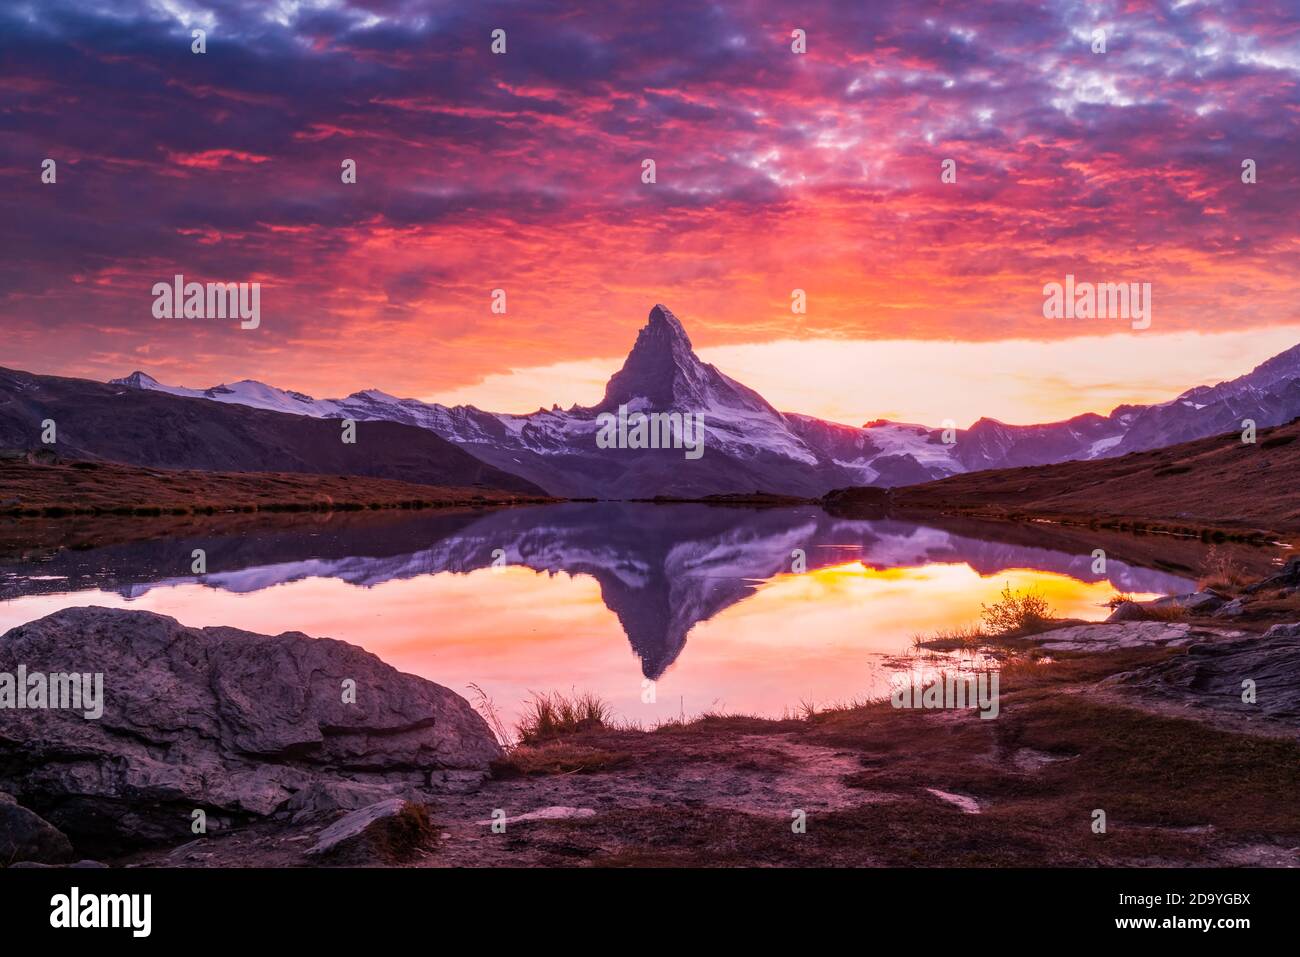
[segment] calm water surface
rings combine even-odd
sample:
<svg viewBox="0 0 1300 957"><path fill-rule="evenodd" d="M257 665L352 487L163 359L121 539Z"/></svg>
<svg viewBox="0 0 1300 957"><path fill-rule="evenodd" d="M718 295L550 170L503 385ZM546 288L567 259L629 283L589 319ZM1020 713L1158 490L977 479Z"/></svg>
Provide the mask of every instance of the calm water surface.
<svg viewBox="0 0 1300 957"><path fill-rule="evenodd" d="M468 694L468 684L479 684L510 722L533 691L593 691L612 703L618 715L647 723L714 709L776 716L807 701L820 706L887 692L890 674L914 666L913 635L973 622L1004 586L1041 591L1059 616L1103 619L1107 599L1122 591L1144 598L1194 589L1191 578L1111 560L1104 575L1093 574L1091 554L1053 547L1045 529L1043 547L1007 543L899 520L847 520L811 507L754 510L693 505L574 504L471 513L420 513L372 520L333 514L298 526L43 554L0 567L0 631L68 606L94 605L155 611L195 626L226 625L264 633L296 631L358 643L394 666ZM194 548L206 550L209 574L189 575ZM643 702L644 679L655 679L655 702ZM806 572L793 573L796 549L806 555Z"/></svg>

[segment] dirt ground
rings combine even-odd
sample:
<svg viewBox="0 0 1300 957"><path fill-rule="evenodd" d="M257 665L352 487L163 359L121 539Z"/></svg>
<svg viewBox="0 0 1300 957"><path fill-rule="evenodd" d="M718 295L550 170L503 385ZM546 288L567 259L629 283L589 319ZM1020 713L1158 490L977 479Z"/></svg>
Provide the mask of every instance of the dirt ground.
<svg viewBox="0 0 1300 957"><path fill-rule="evenodd" d="M323 861L304 855L320 826L297 829L265 824L115 861L117 866L373 865L427 867L629 866L1088 866L1300 866L1300 735L1289 724L1245 722L1229 708L1187 715L1100 684L1106 676L1154 665L1183 649L1164 647L1054 656L1050 662L1005 668L1000 716L986 721L974 711L898 710L885 702L782 721L716 716L648 731L593 728L520 749L474 792L440 795L427 807L435 836L401 861L365 854ZM507 818L503 833L491 828L494 810ZM1098 810L1105 813L1105 833L1095 830Z"/></svg>

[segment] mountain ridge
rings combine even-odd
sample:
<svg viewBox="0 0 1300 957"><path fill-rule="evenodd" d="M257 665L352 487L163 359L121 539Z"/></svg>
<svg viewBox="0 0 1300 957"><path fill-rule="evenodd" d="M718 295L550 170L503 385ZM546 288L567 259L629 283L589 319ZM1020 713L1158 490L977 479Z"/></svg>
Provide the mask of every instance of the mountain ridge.
<svg viewBox="0 0 1300 957"><path fill-rule="evenodd" d="M368 389L337 399L319 399L247 379L202 390L167 386L140 370L111 384L323 418L395 421L429 430L497 468L516 474L557 496L631 499L664 495L685 497L756 491L812 497L852 485L906 486L973 471L1103 458L1169 445L1221 432L1249 417L1263 428L1300 416L1300 344L1283 352L1236 379L1191 388L1168 402L1147 406L1119 405L1107 415L1088 412L1058 422L1018 425L983 417L967 428L950 432L929 426L878 420L858 427L776 409L757 392L697 357L683 323L663 304L655 304L622 366L608 381L602 398L594 407L544 408L526 414L490 413L471 405L445 406ZM687 462L670 450L598 449L595 437L600 417L623 408L630 412L694 411L705 415L706 453L699 462Z"/></svg>
<svg viewBox="0 0 1300 957"><path fill-rule="evenodd" d="M432 432L389 421L377 421L358 426L356 443L344 443L339 425L324 418L281 412L74 378L38 375L0 368L0 448L19 449L45 448L67 459L97 460L166 469L198 469L211 472L282 472L394 479L416 484L464 487L477 486L530 495L544 494L537 485L486 463ZM43 443L42 435L46 421L55 423L54 443Z"/></svg>

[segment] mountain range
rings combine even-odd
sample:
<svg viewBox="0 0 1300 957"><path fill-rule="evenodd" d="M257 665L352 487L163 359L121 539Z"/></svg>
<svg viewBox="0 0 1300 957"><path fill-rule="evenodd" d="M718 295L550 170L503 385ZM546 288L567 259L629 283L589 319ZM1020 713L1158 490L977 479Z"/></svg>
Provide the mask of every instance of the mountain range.
<svg viewBox="0 0 1300 957"><path fill-rule="evenodd" d="M1238 429L1250 418L1261 428L1287 422L1300 415L1300 344L1287 350L1239 378L1212 386L1198 386L1163 404L1119 406L1107 415L1088 413L1060 422L1014 426L987 417L947 435L937 427L877 420L858 427L778 410L754 391L698 358L682 324L665 306L655 305L621 369L611 377L599 404L518 414L491 413L468 405L448 406L366 390L337 399L318 399L248 379L198 390L166 385L140 371L109 383L127 389L321 419L393 422L430 432L495 468L557 496L611 498L688 497L756 491L816 497L841 486L907 486L970 471L1112 457ZM692 461L675 449L599 448L596 439L602 416L624 407L632 413L669 411L704 414L705 455Z"/></svg>
<svg viewBox="0 0 1300 957"><path fill-rule="evenodd" d="M543 494L536 485L488 464L428 430L386 420L359 424L356 443L345 443L340 422L289 415L257 408L176 397L165 393L96 382L0 369L0 449L47 448L68 459L110 461L167 470L194 469L210 472L281 472L385 478L426 485L487 488L533 495ZM54 423L54 443L42 443L45 422ZM183 476L170 476L165 481L184 482Z"/></svg>

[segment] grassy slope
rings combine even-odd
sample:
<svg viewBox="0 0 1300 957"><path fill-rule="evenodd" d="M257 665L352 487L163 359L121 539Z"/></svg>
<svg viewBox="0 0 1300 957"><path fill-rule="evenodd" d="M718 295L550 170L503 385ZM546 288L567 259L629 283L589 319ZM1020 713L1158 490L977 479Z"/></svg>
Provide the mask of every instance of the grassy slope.
<svg viewBox="0 0 1300 957"><path fill-rule="evenodd" d="M470 504L506 504L544 499L490 489L431 486L377 478L296 473L231 473L147 468L112 463L66 462L35 464L0 460L0 514L27 516L70 514L180 514L214 511L293 511L372 508L418 508Z"/></svg>
<svg viewBox="0 0 1300 957"><path fill-rule="evenodd" d="M1259 433L1256 444L1244 444L1237 432L1112 459L976 472L893 491L893 507L935 509L1004 518L1037 517L1200 533L1210 528L1245 534L1257 529L1273 533L1300 531L1300 420Z"/></svg>

